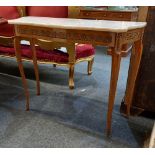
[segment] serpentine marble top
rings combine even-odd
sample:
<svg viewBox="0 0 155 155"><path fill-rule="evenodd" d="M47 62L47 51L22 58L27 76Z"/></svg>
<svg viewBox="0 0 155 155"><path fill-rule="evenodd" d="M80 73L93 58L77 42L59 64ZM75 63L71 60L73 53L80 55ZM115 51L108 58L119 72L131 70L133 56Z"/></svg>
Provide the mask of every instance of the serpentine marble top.
<svg viewBox="0 0 155 155"><path fill-rule="evenodd" d="M142 28L146 26L146 22L135 22L117 21L99 20L78 19L64 18L57 18L45 17L41 17L25 16L27 17L22 17L17 19L11 20L8 21L9 24L22 25L36 26L54 28L72 29L83 30L90 30L99 31L116 32L126 32L129 30L140 28Z"/></svg>

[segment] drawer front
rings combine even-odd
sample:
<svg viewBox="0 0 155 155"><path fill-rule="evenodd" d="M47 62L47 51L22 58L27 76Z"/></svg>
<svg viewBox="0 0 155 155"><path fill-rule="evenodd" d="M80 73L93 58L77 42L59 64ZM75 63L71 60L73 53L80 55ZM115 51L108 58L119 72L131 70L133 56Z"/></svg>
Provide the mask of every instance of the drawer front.
<svg viewBox="0 0 155 155"><path fill-rule="evenodd" d="M131 13L127 12L112 12L110 17L115 20L126 21L130 21L131 19Z"/></svg>
<svg viewBox="0 0 155 155"><path fill-rule="evenodd" d="M104 11L82 11L84 10L80 11L80 18L91 19L98 19L109 20L124 21L128 21L135 20L138 18L136 18L137 16L136 15L138 14L134 13L134 14L130 12L120 12Z"/></svg>
<svg viewBox="0 0 155 155"><path fill-rule="evenodd" d="M105 19L109 18L109 14L107 12L103 12L99 11L100 12L94 11L95 12L91 11L81 11L80 14L80 18L94 19Z"/></svg>
<svg viewBox="0 0 155 155"><path fill-rule="evenodd" d="M80 17L83 18L91 18L92 17L92 13L90 12L80 12Z"/></svg>
<svg viewBox="0 0 155 155"><path fill-rule="evenodd" d="M131 18L132 21L137 21L138 17L138 12L134 12L136 13L132 13Z"/></svg>

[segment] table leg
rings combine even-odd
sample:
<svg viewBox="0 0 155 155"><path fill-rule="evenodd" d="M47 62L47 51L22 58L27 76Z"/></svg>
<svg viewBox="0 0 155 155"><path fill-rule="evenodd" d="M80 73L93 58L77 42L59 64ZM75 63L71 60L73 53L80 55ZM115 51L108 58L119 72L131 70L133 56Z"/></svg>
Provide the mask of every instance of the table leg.
<svg viewBox="0 0 155 155"><path fill-rule="evenodd" d="M32 52L32 56L34 68L35 75L36 79L37 91L37 95L40 95L40 85L39 74L37 60L36 52L35 47L35 43L34 39L31 39L30 42L30 44Z"/></svg>
<svg viewBox="0 0 155 155"><path fill-rule="evenodd" d="M111 131L111 127L112 113L114 104L116 91L118 78L119 74L120 66L121 58L121 54L115 52L113 48L112 55L112 59L111 74L110 86L109 95L108 107L107 118L107 126L106 124L107 131L107 135L109 135Z"/></svg>
<svg viewBox="0 0 155 155"><path fill-rule="evenodd" d="M127 106L127 116L131 115L130 114L130 109L132 101L132 99L134 91L135 83L138 72L139 67L142 53L142 41L140 40L136 42L135 42L133 46L133 49L131 55L130 65L129 69L128 78L125 98L125 103Z"/></svg>
<svg viewBox="0 0 155 155"><path fill-rule="evenodd" d="M68 43L67 46L67 51L69 55L69 88L72 89L74 88L74 73L75 59L75 43Z"/></svg>
<svg viewBox="0 0 155 155"><path fill-rule="evenodd" d="M24 89L26 98L26 109L28 112L29 108L29 94L28 87L24 72L22 61L21 52L20 53L21 48L20 45L21 47L20 42L20 38L16 37L15 36L14 42L15 52L17 61L21 76Z"/></svg>

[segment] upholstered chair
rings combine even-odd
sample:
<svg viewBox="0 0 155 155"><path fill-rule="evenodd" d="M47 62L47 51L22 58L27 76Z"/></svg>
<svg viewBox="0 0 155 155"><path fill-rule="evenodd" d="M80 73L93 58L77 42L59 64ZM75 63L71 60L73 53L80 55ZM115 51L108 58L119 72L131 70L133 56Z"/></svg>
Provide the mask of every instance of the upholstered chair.
<svg viewBox="0 0 155 155"><path fill-rule="evenodd" d="M14 29L13 25L9 25L6 21L6 23L0 25L0 45L11 46L13 46ZM18 7L14 6L0 6L0 17L2 17L7 20L11 19L15 19L21 17L19 16L23 16L22 15Z"/></svg>
<svg viewBox="0 0 155 155"><path fill-rule="evenodd" d="M69 53L65 52L59 48L64 47L68 48L68 45L63 43L57 42L53 42L46 40L37 40L35 41L36 47L36 54L38 62L39 63L48 63L53 64L54 68L56 65L60 65L65 66L69 68L69 86L70 88L74 88L74 65L82 61L88 61L88 74L90 75L92 72L92 68L94 57L95 50L92 45L86 44L76 44L74 49L76 54L75 56L75 60L74 62L70 62ZM0 7L0 17L2 17L8 20L9 19L13 19L18 18L22 16L37 16L50 17L63 18L67 18L68 16L68 7L66 6L58 6L46 7L38 6L20 7L9 6L5 7ZM13 26L6 23L0 25L0 56L11 57L15 58L15 51L13 46L14 30ZM23 60L33 61L32 60L32 53L30 48L29 45L22 45L22 54Z"/></svg>
<svg viewBox="0 0 155 155"><path fill-rule="evenodd" d="M37 43L40 47L46 50L48 50L48 54L51 55L53 55L53 59L50 59L50 63L54 63L54 67L56 67L56 65L63 65L69 67L69 86L70 88L74 88L74 79L73 81L74 75L74 68L75 64L80 62L83 61L88 61L88 66L87 68L88 74L89 76L92 72L92 67L94 59L95 50L93 46L88 44L76 44L74 49L72 50L75 50L75 59L74 63L72 62L70 62L69 54L64 52L60 49L58 51L58 48L62 47L66 47L68 51L70 49L66 43L65 44L56 42L52 42L45 40L38 40ZM26 7L26 15L29 16L35 16L48 17L63 18L67 18L68 16L68 7L66 6L48 6L44 7L40 6L30 6ZM53 51L49 51L51 50L52 47L53 49ZM47 51L44 52L47 54Z"/></svg>

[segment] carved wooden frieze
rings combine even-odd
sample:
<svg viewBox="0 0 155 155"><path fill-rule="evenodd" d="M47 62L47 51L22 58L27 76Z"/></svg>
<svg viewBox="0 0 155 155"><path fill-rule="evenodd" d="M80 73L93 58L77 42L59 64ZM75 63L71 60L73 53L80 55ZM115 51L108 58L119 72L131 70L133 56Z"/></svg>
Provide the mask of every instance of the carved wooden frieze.
<svg viewBox="0 0 155 155"><path fill-rule="evenodd" d="M141 39L142 39L143 33L143 29L134 29L136 30L131 30L125 33L122 33L118 34L118 37L121 43L121 44L132 43Z"/></svg>
<svg viewBox="0 0 155 155"><path fill-rule="evenodd" d="M45 28L40 27L26 26L17 26L16 33L21 36L21 35L25 37L33 37L37 38L39 37L49 39L60 39L69 41L82 42L86 43L90 43L94 42L94 44L97 44L109 46L114 46L115 38L115 37L114 33L104 32L89 31L83 30L73 30L63 29Z"/></svg>

